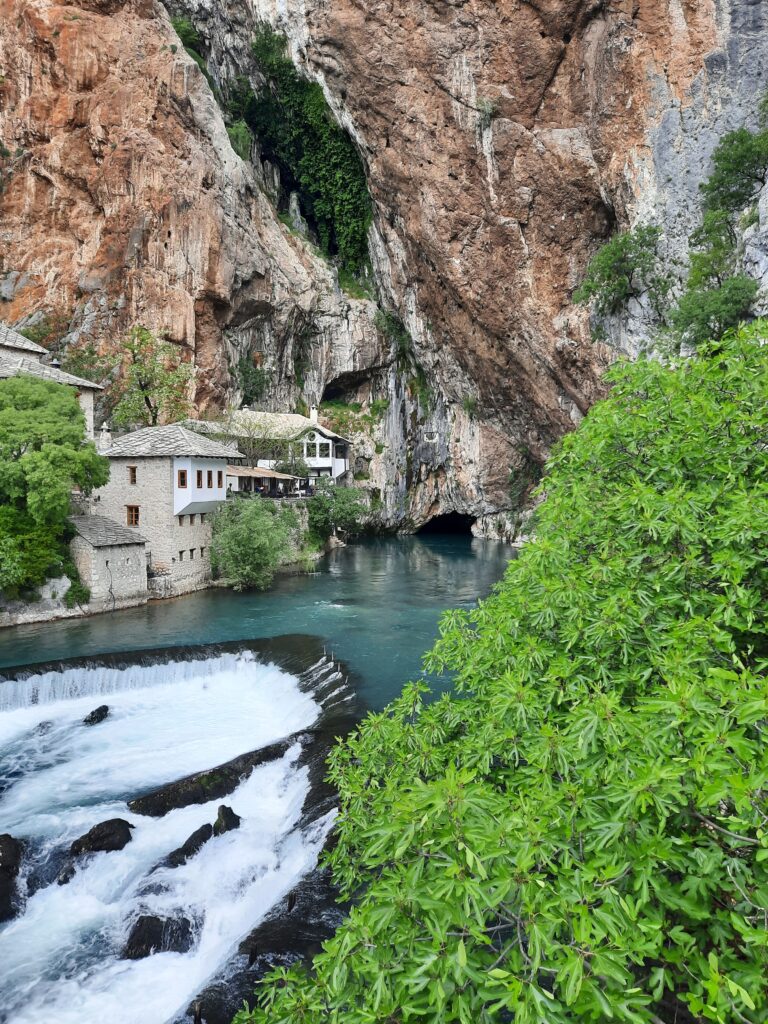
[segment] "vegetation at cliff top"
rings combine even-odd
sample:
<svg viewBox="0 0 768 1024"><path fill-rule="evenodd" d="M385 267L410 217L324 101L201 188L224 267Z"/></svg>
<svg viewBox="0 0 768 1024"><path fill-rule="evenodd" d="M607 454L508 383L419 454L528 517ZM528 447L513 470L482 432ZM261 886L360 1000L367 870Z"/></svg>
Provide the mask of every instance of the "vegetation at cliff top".
<svg viewBox="0 0 768 1024"><path fill-rule="evenodd" d="M426 666L431 672L454 672L457 692L427 703L424 684L414 683L385 712L371 715L332 755L330 776L342 795L336 846L329 858L337 881L357 902L309 970L278 968L258 992L258 1007L238 1014L237 1024L406 1024L576 1024L583 1021L652 1024L662 1021L756 1024L768 1020L768 693L767 667L768 539L768 322L759 321L725 337L675 368L645 359L610 370L611 393L551 455L536 532L493 595L475 610L448 612Z"/></svg>
<svg viewBox="0 0 768 1024"><path fill-rule="evenodd" d="M273 580L276 569L287 560L293 545L293 537L299 521L293 510L281 508L273 502L256 497L245 499L228 501L220 505L213 518L210 552L212 569L236 590L254 589L265 590Z"/></svg>
<svg viewBox="0 0 768 1024"><path fill-rule="evenodd" d="M259 140L264 157L276 163L280 170L286 192L297 190L303 213L317 230L324 254L338 258L340 265L349 271L359 272L366 266L368 258L367 235L372 213L363 164L352 140L332 116L320 86L301 76L287 56L285 39L265 26L253 41L253 51L267 83L257 96L245 87L232 99L232 116L243 119Z"/></svg>
<svg viewBox="0 0 768 1024"><path fill-rule="evenodd" d="M0 588L8 598L32 590L50 577L66 570L77 580L76 574L70 564L66 544L71 489L76 486L86 492L107 482L109 474L109 462L97 454L94 444L85 442L85 420L72 388L25 375L0 381Z"/></svg>

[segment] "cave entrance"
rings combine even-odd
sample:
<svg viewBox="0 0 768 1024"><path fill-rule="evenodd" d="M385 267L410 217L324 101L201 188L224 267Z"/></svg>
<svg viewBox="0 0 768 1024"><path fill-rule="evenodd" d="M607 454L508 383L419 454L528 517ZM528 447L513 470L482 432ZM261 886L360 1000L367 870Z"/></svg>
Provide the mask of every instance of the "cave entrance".
<svg viewBox="0 0 768 1024"><path fill-rule="evenodd" d="M475 521L474 516L453 512L435 516L421 527L418 531L419 535L430 534L471 535L471 529Z"/></svg>

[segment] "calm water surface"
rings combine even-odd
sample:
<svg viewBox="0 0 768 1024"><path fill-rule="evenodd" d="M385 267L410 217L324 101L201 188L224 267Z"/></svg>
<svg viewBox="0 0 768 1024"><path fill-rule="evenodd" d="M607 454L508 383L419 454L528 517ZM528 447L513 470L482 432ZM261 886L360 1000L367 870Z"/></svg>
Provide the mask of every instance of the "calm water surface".
<svg viewBox="0 0 768 1024"><path fill-rule="evenodd" d="M211 590L142 607L88 618L25 626L0 631L0 668L68 657L301 633L317 636L326 643L331 654L347 663L358 678L359 695L367 706L381 707L397 695L404 683L420 674L422 657L434 641L441 612L448 608L471 607L478 598L486 596L501 577L514 550L502 544L455 535L375 539L341 548L322 559L315 575L281 577L268 593L238 594L224 590Z"/></svg>

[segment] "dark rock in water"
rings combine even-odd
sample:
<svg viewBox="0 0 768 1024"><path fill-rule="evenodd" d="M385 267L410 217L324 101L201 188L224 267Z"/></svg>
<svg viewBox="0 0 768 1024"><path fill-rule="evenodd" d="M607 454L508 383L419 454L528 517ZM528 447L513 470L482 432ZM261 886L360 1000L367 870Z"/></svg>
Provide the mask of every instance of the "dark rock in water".
<svg viewBox="0 0 768 1024"><path fill-rule="evenodd" d="M187 918L164 918L153 915L142 915L135 921L121 955L123 959L142 959L155 953L168 951L184 953L190 950L194 943L194 933L192 924Z"/></svg>
<svg viewBox="0 0 768 1024"><path fill-rule="evenodd" d="M83 721L84 725L91 726L100 723L108 717L110 709L108 705L101 705L88 714Z"/></svg>
<svg viewBox="0 0 768 1024"><path fill-rule="evenodd" d="M190 835L190 837L180 847L175 850L166 858L165 865L171 867L177 867L182 865L192 858L214 834L214 827L207 822Z"/></svg>
<svg viewBox="0 0 768 1024"><path fill-rule="evenodd" d="M132 812L155 817L162 817L171 810L195 804L203 803L229 795L254 768L282 757L292 745L307 735L302 732L258 750L241 755L231 761L205 771L189 775L140 797L131 800L128 805Z"/></svg>
<svg viewBox="0 0 768 1024"><path fill-rule="evenodd" d="M41 722L35 727L34 734L39 736L43 736L47 734L52 729L54 724L52 721L48 720Z"/></svg>
<svg viewBox="0 0 768 1024"><path fill-rule="evenodd" d="M76 864L74 860L69 860L62 867L56 879L57 884L61 886L69 883L76 873Z"/></svg>
<svg viewBox="0 0 768 1024"><path fill-rule="evenodd" d="M15 881L20 869L23 851L23 844L8 833L0 835L0 922L9 920L15 916L17 912L16 900L17 894Z"/></svg>
<svg viewBox="0 0 768 1024"><path fill-rule="evenodd" d="M228 805L221 805L218 809L217 817L213 827L213 833L216 837L222 834L239 828L242 819Z"/></svg>
<svg viewBox="0 0 768 1024"><path fill-rule="evenodd" d="M115 818L97 824L86 833L73 842L70 848L70 855L74 857L93 852L108 852L120 850L131 840L131 830L134 826L123 819Z"/></svg>

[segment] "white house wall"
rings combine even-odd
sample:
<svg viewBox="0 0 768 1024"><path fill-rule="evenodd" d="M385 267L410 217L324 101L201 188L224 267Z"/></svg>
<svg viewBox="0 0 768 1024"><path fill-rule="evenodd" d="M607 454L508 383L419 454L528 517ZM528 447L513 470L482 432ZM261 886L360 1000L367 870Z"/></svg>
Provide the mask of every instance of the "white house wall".
<svg viewBox="0 0 768 1024"><path fill-rule="evenodd" d="M188 511L201 512L213 512L226 497L226 463L223 459L177 458L174 461L173 486L173 515L180 515ZM179 470L187 472L187 488L180 488L178 484ZM208 488L207 483L207 475L210 470L212 474L213 487ZM197 486L197 472L202 471L202 487ZM222 484L218 484L218 473L222 473Z"/></svg>

